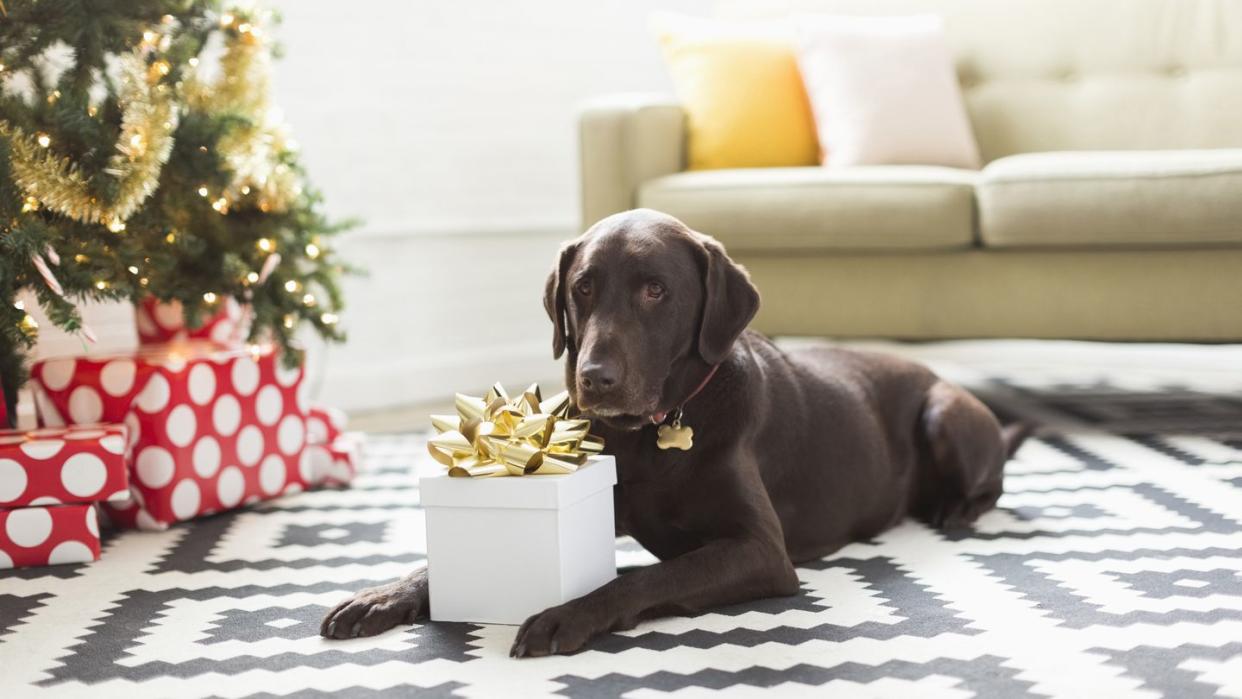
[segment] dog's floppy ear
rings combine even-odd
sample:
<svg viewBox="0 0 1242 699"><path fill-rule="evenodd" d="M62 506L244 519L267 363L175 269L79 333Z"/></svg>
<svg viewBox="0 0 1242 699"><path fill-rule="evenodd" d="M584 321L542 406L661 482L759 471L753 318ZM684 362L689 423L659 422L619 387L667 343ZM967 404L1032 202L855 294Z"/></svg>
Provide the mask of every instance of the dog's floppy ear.
<svg viewBox="0 0 1242 699"><path fill-rule="evenodd" d="M567 321L564 295L565 291L565 277L577 252L578 242L574 241L564 244L559 253L558 260L549 274L545 284L544 306L554 326L553 346L554 358L559 359L565 351L567 344L571 342Z"/></svg>
<svg viewBox="0 0 1242 699"><path fill-rule="evenodd" d="M732 345L745 329L759 308L760 296L745 269L731 260L720 243L708 236L697 234L695 236L703 250L706 261L704 268L704 304L698 344L700 356L710 364L717 364L727 357Z"/></svg>

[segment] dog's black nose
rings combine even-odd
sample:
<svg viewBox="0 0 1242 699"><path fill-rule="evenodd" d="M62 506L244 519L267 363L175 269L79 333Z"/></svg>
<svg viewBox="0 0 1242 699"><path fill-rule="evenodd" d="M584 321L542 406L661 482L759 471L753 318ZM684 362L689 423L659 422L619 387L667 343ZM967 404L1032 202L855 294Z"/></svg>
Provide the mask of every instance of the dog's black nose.
<svg viewBox="0 0 1242 699"><path fill-rule="evenodd" d="M608 391L617 385L617 374L615 368L602 364L593 363L584 365L579 370L579 379L581 387L589 391L598 392Z"/></svg>

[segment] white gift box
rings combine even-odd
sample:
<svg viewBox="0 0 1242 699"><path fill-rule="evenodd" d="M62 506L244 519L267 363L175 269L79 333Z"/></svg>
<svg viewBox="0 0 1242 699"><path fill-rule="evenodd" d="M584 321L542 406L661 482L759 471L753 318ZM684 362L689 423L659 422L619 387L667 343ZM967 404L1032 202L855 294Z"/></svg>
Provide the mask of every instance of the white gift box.
<svg viewBox="0 0 1242 699"><path fill-rule="evenodd" d="M588 593L615 577L615 530L612 487L617 483L613 456L597 456L573 474L482 478L454 478L444 475L421 478L421 501L426 513L430 610L432 620L519 625L531 615Z"/></svg>

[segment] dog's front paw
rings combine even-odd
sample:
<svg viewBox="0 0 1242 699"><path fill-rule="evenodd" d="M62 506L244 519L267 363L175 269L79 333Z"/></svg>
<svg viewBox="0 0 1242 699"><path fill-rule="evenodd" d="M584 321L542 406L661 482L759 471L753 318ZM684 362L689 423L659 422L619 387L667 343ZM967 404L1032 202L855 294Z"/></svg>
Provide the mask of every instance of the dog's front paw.
<svg viewBox="0 0 1242 699"><path fill-rule="evenodd" d="M607 630L607 625L600 622L595 615L583 606L570 602L544 611L531 617L519 628L510 651L511 657L536 657L554 654L571 654L582 649L592 637Z"/></svg>
<svg viewBox="0 0 1242 699"><path fill-rule="evenodd" d="M372 636L403 623L410 624L428 612L428 592L425 575L417 574L396 582L363 590L333 608L322 621L320 632L323 637L337 639Z"/></svg>

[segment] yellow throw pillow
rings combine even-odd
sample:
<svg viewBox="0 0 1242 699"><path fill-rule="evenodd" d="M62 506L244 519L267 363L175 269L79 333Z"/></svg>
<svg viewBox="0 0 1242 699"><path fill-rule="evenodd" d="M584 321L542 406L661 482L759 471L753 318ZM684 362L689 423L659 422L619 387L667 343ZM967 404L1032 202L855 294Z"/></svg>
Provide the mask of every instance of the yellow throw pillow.
<svg viewBox="0 0 1242 699"><path fill-rule="evenodd" d="M820 160L815 124L799 69L792 39L765 27L750 31L735 23L660 15L653 22L674 87L688 118L688 168L695 169L795 166L815 166Z"/></svg>

